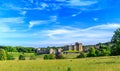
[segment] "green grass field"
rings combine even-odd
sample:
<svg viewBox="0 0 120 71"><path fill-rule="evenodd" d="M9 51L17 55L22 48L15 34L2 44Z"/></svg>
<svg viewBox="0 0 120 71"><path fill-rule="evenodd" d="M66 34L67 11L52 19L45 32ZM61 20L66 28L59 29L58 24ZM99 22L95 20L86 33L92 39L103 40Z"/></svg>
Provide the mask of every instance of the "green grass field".
<svg viewBox="0 0 120 71"><path fill-rule="evenodd" d="M25 60L21 61L17 60L9 61L0 61L0 71L120 71L120 56L114 56L116 57L111 56L113 57L101 57L89 58L75 59L71 59L55 60ZM72 70L68 70L68 66L70 69Z"/></svg>

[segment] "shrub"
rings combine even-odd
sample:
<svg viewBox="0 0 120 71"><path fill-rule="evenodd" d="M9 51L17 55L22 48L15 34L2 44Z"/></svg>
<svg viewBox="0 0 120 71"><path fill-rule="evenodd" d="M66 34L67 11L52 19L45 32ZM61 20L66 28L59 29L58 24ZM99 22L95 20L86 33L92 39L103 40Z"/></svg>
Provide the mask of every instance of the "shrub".
<svg viewBox="0 0 120 71"><path fill-rule="evenodd" d="M4 49L0 49L0 60L6 60L7 59L7 55L5 50Z"/></svg>
<svg viewBox="0 0 120 71"><path fill-rule="evenodd" d="M56 59L65 59L64 55L60 54L56 54Z"/></svg>
<svg viewBox="0 0 120 71"><path fill-rule="evenodd" d="M48 55L44 55L44 60L50 59L49 58L49 56Z"/></svg>
<svg viewBox="0 0 120 71"><path fill-rule="evenodd" d="M25 56L23 55L19 55L19 60L25 60Z"/></svg>
<svg viewBox="0 0 120 71"><path fill-rule="evenodd" d="M49 55L45 55L44 58L45 60L50 59L55 59L55 55L51 54L47 54Z"/></svg>
<svg viewBox="0 0 120 71"><path fill-rule="evenodd" d="M7 54L7 60L14 60L15 59L13 55L11 54Z"/></svg>
<svg viewBox="0 0 120 71"><path fill-rule="evenodd" d="M96 51L94 47L92 47L87 56L90 57L95 57L96 55Z"/></svg>
<svg viewBox="0 0 120 71"><path fill-rule="evenodd" d="M76 57L79 58L86 58L87 57L86 53L82 52L79 53L81 54Z"/></svg>

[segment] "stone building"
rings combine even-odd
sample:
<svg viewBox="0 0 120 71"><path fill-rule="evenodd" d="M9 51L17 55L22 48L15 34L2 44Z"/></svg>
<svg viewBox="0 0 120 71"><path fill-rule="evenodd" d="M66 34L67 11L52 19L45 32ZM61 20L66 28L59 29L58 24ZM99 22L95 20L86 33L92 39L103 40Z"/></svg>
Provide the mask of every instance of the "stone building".
<svg viewBox="0 0 120 71"><path fill-rule="evenodd" d="M80 43L76 42L75 44L77 52L78 51L83 51L82 44L83 43Z"/></svg>
<svg viewBox="0 0 120 71"><path fill-rule="evenodd" d="M83 43L80 43L76 42L75 45L68 45L64 47L64 51L71 51L69 50L76 51L83 51L82 44Z"/></svg>
<svg viewBox="0 0 120 71"><path fill-rule="evenodd" d="M50 47L49 54L55 54L55 50L51 48Z"/></svg>
<svg viewBox="0 0 120 71"><path fill-rule="evenodd" d="M39 48L36 50L37 54L63 54L63 52L68 51L74 51L71 53L80 53L78 52L83 51L82 43L80 43L76 42L75 45L67 45L62 48L52 49L51 47L50 49L44 48Z"/></svg>
<svg viewBox="0 0 120 71"><path fill-rule="evenodd" d="M37 54L49 54L49 50L48 50L45 48L37 48L36 51Z"/></svg>

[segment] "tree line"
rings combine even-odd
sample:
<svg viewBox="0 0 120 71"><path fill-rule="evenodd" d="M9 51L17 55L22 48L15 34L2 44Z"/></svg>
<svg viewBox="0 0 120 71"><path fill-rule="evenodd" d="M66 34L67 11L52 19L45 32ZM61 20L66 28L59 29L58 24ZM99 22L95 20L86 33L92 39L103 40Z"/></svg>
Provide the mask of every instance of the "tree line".
<svg viewBox="0 0 120 71"><path fill-rule="evenodd" d="M113 56L120 55L120 28L118 28L114 33L113 37L112 35L111 43L110 41L108 45L108 43L102 44L98 44L100 45L99 48L100 49L96 49L94 46L93 48L93 44L91 48L88 52L81 52L80 55L77 56L77 58L82 58L89 57L93 57L106 56ZM109 46L109 44L110 44L110 45Z"/></svg>
<svg viewBox="0 0 120 71"><path fill-rule="evenodd" d="M33 47L28 47L18 46L12 47L14 46L0 46L1 49L3 49L8 52L17 52L30 53L34 53L36 49Z"/></svg>

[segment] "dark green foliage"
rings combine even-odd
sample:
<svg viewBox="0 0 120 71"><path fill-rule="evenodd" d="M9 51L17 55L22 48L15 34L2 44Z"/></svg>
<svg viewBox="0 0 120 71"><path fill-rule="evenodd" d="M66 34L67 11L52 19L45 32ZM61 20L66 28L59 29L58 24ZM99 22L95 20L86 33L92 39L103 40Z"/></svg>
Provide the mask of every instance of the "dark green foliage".
<svg viewBox="0 0 120 71"><path fill-rule="evenodd" d="M27 47L19 46L14 47L16 48L18 52L31 53L35 52L35 48L31 47Z"/></svg>
<svg viewBox="0 0 120 71"><path fill-rule="evenodd" d="M11 54L7 54L7 60L14 60L15 59L13 55Z"/></svg>
<svg viewBox="0 0 120 71"><path fill-rule="evenodd" d="M120 44L114 44L111 48L111 55L120 55Z"/></svg>
<svg viewBox="0 0 120 71"><path fill-rule="evenodd" d="M86 53L82 52L79 53L81 54L76 57L79 58L86 58L87 57Z"/></svg>
<svg viewBox="0 0 120 71"><path fill-rule="evenodd" d="M30 53L34 53L35 52L35 48L31 47L27 47L19 46L14 47L10 46L0 46L0 48L1 48L8 52L19 52Z"/></svg>
<svg viewBox="0 0 120 71"><path fill-rule="evenodd" d="M95 57L96 55L95 51L96 53L96 51L94 47L92 47L87 56L90 57Z"/></svg>
<svg viewBox="0 0 120 71"><path fill-rule="evenodd" d="M0 60L6 60L7 59L7 55L5 50L4 49L0 49Z"/></svg>
<svg viewBox="0 0 120 71"><path fill-rule="evenodd" d="M118 28L114 33L114 34L111 40L113 47L112 45L111 51L111 55L120 55L120 28Z"/></svg>
<svg viewBox="0 0 120 71"><path fill-rule="evenodd" d="M110 47L105 45L101 45L99 50L96 50L97 57L98 56L109 56L111 54L110 49Z"/></svg>
<svg viewBox="0 0 120 71"><path fill-rule="evenodd" d="M19 55L19 60L25 60L25 55Z"/></svg>
<svg viewBox="0 0 120 71"><path fill-rule="evenodd" d="M65 59L64 55L60 54L56 54L56 59Z"/></svg>
<svg viewBox="0 0 120 71"><path fill-rule="evenodd" d="M11 46L0 46L0 48L1 48L8 52L17 52L16 48L15 48Z"/></svg>
<svg viewBox="0 0 120 71"><path fill-rule="evenodd" d="M49 56L48 55L44 55L44 60L50 59L49 58Z"/></svg>
<svg viewBox="0 0 120 71"><path fill-rule="evenodd" d="M120 28L118 28L114 33L113 38L112 36L111 42L115 44L120 44Z"/></svg>
<svg viewBox="0 0 120 71"><path fill-rule="evenodd" d="M53 54L48 54L44 56L44 60L51 59L55 59L55 55Z"/></svg>

